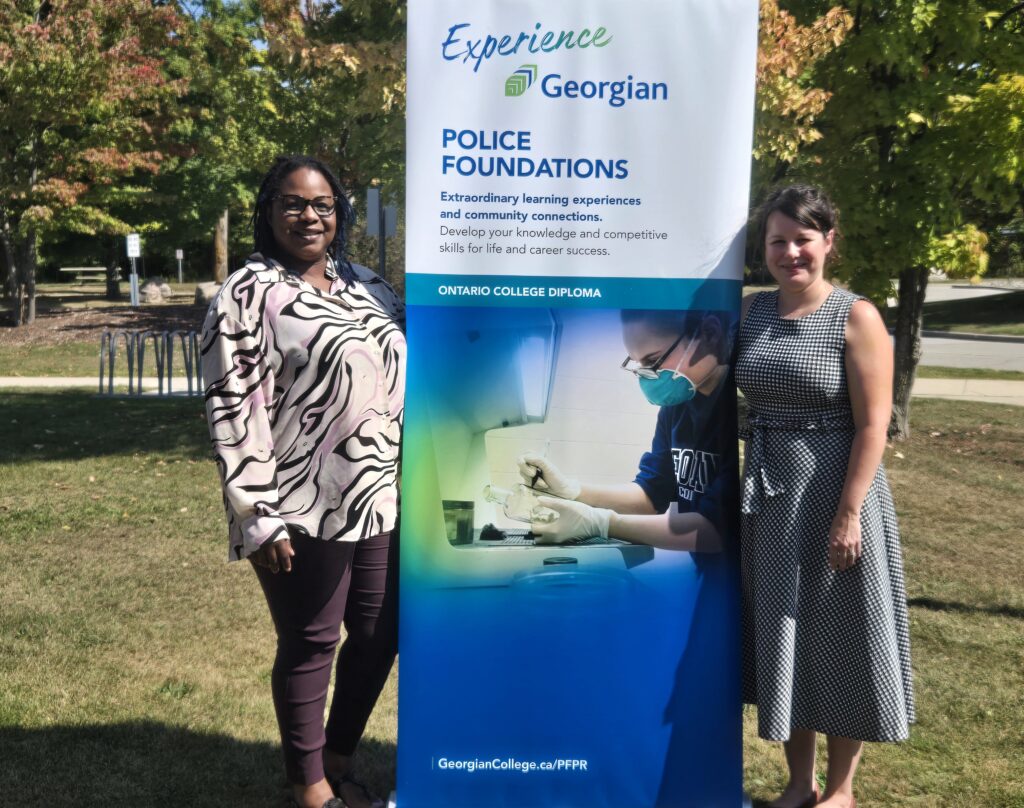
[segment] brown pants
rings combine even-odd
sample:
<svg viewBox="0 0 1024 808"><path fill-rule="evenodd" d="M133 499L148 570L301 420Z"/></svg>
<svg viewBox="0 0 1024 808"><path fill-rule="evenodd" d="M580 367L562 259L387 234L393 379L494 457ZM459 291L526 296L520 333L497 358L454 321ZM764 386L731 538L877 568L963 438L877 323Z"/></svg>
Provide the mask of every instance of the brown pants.
<svg viewBox="0 0 1024 808"><path fill-rule="evenodd" d="M278 635L277 653L272 673L272 693L282 741L287 777L293 783L310 785L324 778L322 754L324 747L343 755L352 755L390 671L397 652L397 564L398 530L356 542L329 542L294 533L291 537L294 554L291 573L274 573L263 567L254 567L264 591ZM333 659L343 622L347 635L338 656L335 690L325 731L323 718Z"/></svg>

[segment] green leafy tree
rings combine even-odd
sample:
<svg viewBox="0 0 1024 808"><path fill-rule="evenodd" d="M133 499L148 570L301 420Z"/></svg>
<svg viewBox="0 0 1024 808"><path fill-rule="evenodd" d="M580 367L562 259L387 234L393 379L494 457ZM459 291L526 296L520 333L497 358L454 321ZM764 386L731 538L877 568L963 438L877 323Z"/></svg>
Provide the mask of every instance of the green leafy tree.
<svg viewBox="0 0 1024 808"><path fill-rule="evenodd" d="M243 254L252 245L248 227L232 227L229 242L226 221L244 222L252 209L259 178L282 146L275 136L281 125L281 116L273 100L281 81L262 42L265 36L257 4L244 0L238 3L206 0L189 6L189 13L180 28L182 45L169 55L167 68L171 75L188 80L188 91L181 100L169 133L173 143L163 171L153 184L153 202L160 224L149 233L148 245L162 255L171 256L175 248L187 247L192 254L212 255L212 274L222 280L228 269L228 256ZM213 238L212 250L207 248Z"/></svg>
<svg viewBox="0 0 1024 808"><path fill-rule="evenodd" d="M932 263L947 238L966 238L967 217L978 197L1001 206L1019 205L1024 132L1020 75L1024 72L1024 5L981 0L849 0L844 5L853 22L842 44L815 65L812 80L829 89L833 96L815 122L824 137L803 149L789 176L804 176L829 188L842 212L844 259L836 271L857 290L880 302L889 294L894 278L898 281L898 305L895 329L894 415L890 434L901 439L909 434L910 391L920 353L920 337L924 298ZM813 0L794 0L785 4L800 20L814 19L832 4Z"/></svg>
<svg viewBox="0 0 1024 808"><path fill-rule="evenodd" d="M279 139L294 151L308 151L336 168L344 185L353 192L380 184L391 198L404 197L405 113L405 3L401 0L353 0L343 3L295 3L290 0L262 0L270 53L282 80L274 97L284 123Z"/></svg>
<svg viewBox="0 0 1024 808"><path fill-rule="evenodd" d="M834 7L806 24L799 23L793 15L779 7L778 0L760 0L751 199L758 201L788 173L806 147L822 138L822 134L815 124L832 94L814 83L812 67L842 42L852 22L845 9ZM748 265L751 277L761 282L771 281L767 271L756 258L760 246L753 243L755 235L752 227L748 232Z"/></svg>
<svg viewBox="0 0 1024 808"><path fill-rule="evenodd" d="M35 314L35 275L39 237L63 230L84 234L127 232L128 224L110 213L105 201L116 181L158 170L162 155L156 147L157 136L166 121L166 107L181 88L164 76L158 54L167 44L176 24L175 10L142 0L73 0L55 5L47 0L0 0L0 238L8 270L7 291L15 300L17 323L33 321Z"/></svg>

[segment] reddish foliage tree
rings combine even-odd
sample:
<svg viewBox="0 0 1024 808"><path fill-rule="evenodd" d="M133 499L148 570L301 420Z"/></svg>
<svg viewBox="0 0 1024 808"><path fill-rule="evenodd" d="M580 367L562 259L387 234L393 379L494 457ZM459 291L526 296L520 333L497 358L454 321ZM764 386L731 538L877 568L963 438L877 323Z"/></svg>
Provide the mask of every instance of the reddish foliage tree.
<svg viewBox="0 0 1024 808"><path fill-rule="evenodd" d="M102 203L105 189L138 172L156 172L162 156L155 146L168 119L168 105L182 88L164 77L160 53L174 45L177 16L171 7L156 7L148 0L69 0L56 5L46 0L0 0L0 241L7 267L7 293L15 298L18 324L34 320L36 251L39 236L56 229L86 234L127 232L128 225L110 214Z"/></svg>

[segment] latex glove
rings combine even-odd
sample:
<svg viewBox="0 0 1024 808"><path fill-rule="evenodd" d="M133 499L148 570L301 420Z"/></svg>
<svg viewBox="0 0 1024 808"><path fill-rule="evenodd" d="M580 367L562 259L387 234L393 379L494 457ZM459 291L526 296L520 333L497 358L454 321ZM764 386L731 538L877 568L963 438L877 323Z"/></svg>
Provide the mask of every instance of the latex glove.
<svg viewBox="0 0 1024 808"><path fill-rule="evenodd" d="M533 452L528 452L516 459L520 475L526 485L538 491L548 493L563 499L574 500L578 497L581 491L581 485L577 480L566 477L555 465L545 458Z"/></svg>
<svg viewBox="0 0 1024 808"><path fill-rule="evenodd" d="M531 531L536 537L536 544L560 544L576 539L584 539L596 537L608 538L611 510L593 507L580 502L539 495L538 503L543 507L555 512L558 516L551 522L531 522Z"/></svg>

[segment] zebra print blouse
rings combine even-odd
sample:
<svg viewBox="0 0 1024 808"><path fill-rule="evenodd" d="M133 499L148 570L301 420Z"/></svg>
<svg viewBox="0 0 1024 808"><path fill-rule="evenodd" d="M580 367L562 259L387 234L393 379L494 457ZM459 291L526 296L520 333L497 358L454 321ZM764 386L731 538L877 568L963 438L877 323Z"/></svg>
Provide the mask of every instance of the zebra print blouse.
<svg viewBox="0 0 1024 808"><path fill-rule="evenodd" d="M387 283L367 268L354 265L357 281L347 286L329 266L330 293L320 291L274 261L254 253L243 268L231 274L212 303L205 321L201 350L208 426L223 487L228 523L230 561L247 557L265 542L288 538L288 528L330 541L355 541L392 530L397 522L399 447L404 409L405 340L403 304Z"/></svg>

